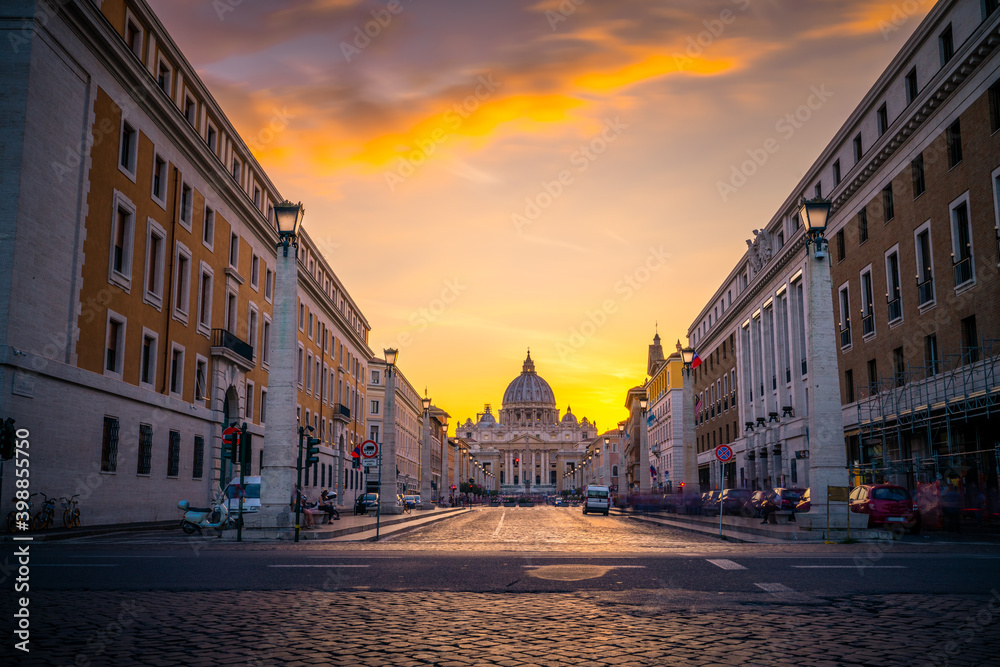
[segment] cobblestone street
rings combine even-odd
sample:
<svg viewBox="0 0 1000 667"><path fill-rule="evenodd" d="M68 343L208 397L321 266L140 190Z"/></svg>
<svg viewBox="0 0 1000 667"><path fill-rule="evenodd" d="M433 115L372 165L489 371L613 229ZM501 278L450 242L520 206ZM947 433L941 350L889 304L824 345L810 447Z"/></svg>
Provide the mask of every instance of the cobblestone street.
<svg viewBox="0 0 1000 667"><path fill-rule="evenodd" d="M16 664L88 667L92 665L246 665L500 665L506 667L565 665L989 665L1000 651L1000 595L995 574L996 553L959 557L888 546L874 553L871 545L727 545L715 539L613 516L583 516L579 509L542 507L526 509L485 508L395 536L380 543L216 544L196 550L177 545L47 544L39 570L48 579L31 592L31 655L15 654ZM192 566L204 576L204 585L192 580Z"/></svg>

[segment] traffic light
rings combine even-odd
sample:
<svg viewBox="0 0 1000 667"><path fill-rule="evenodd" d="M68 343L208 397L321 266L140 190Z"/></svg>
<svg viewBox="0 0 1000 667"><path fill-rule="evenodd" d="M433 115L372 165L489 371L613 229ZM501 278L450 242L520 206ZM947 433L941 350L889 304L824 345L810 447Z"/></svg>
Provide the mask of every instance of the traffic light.
<svg viewBox="0 0 1000 667"><path fill-rule="evenodd" d="M222 442L222 457L224 461L227 458L234 464L238 462L238 456L239 438L240 432L234 425L223 431Z"/></svg>
<svg viewBox="0 0 1000 667"><path fill-rule="evenodd" d="M251 464L252 450L252 434L246 432L246 424L244 424L243 432L242 432L239 445L241 464L244 470L248 470Z"/></svg>
<svg viewBox="0 0 1000 667"><path fill-rule="evenodd" d="M307 446L306 466L307 468L312 465L318 464L319 460L318 458L320 439L309 436L306 438Z"/></svg>
<svg viewBox="0 0 1000 667"><path fill-rule="evenodd" d="M0 425L0 460L6 460L14 458L15 452L15 435L14 422L13 418L7 418Z"/></svg>
<svg viewBox="0 0 1000 667"><path fill-rule="evenodd" d="M515 457L514 460L514 464L515 466L519 465L519 457Z"/></svg>
<svg viewBox="0 0 1000 667"><path fill-rule="evenodd" d="M356 458L352 458L352 468L355 469L359 469L361 466L360 459Z"/></svg>

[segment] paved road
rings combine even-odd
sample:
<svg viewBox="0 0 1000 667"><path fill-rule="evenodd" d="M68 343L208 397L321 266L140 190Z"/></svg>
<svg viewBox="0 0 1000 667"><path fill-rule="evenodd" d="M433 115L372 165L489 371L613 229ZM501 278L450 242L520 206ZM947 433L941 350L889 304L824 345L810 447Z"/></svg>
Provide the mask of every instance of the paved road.
<svg viewBox="0 0 1000 667"><path fill-rule="evenodd" d="M1000 551L982 548L940 553L902 545L736 545L618 517L582 516L578 509L483 509L378 543L274 545L232 544L159 534L125 545L119 537L31 545L31 655L15 655L18 664L70 665L473 664L522 665L734 664L755 665L869 664L877 665L995 664L1000 645ZM9 591L14 579L6 576L2 618L11 619Z"/></svg>

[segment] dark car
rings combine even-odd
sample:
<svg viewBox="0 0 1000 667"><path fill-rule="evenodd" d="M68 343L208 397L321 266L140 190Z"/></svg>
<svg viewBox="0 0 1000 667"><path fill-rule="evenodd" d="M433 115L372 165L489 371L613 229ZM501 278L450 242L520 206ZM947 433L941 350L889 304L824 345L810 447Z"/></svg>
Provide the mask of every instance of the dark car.
<svg viewBox="0 0 1000 667"><path fill-rule="evenodd" d="M802 499L805 489L799 488L779 488L774 488L775 500L779 510L788 511L793 511Z"/></svg>
<svg viewBox="0 0 1000 667"><path fill-rule="evenodd" d="M900 525L913 534L919 533L920 523L920 513L908 490L904 487L888 484L877 484L873 485L860 485L852 490L849 499L850 512L868 514L868 527Z"/></svg>
<svg viewBox="0 0 1000 667"><path fill-rule="evenodd" d="M707 492L702 495L702 510L705 515L717 515L719 511L719 503L721 495L720 491L716 490Z"/></svg>
<svg viewBox="0 0 1000 667"><path fill-rule="evenodd" d="M760 517L761 509L764 502L767 496L768 492L763 490L757 490L752 493L748 501L744 504L743 515L749 517Z"/></svg>
<svg viewBox="0 0 1000 667"><path fill-rule="evenodd" d="M368 509L372 507L376 507L378 504L378 493L367 493L357 497L354 509L354 515L367 513Z"/></svg>
<svg viewBox="0 0 1000 667"><path fill-rule="evenodd" d="M741 514L745 505L751 498L751 492L746 489L727 489L722 492L721 502L722 511L727 514Z"/></svg>

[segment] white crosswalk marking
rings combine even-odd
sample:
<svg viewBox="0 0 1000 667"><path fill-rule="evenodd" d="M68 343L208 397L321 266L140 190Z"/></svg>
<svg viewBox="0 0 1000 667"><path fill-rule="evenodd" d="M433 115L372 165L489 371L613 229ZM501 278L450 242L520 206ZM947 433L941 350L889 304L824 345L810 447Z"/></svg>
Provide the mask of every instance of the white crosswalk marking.
<svg viewBox="0 0 1000 667"><path fill-rule="evenodd" d="M745 567L731 560L725 559L707 559L708 562L724 570L745 570Z"/></svg>
<svg viewBox="0 0 1000 667"><path fill-rule="evenodd" d="M276 568L368 568L372 566L366 564L272 564L267 567Z"/></svg>

